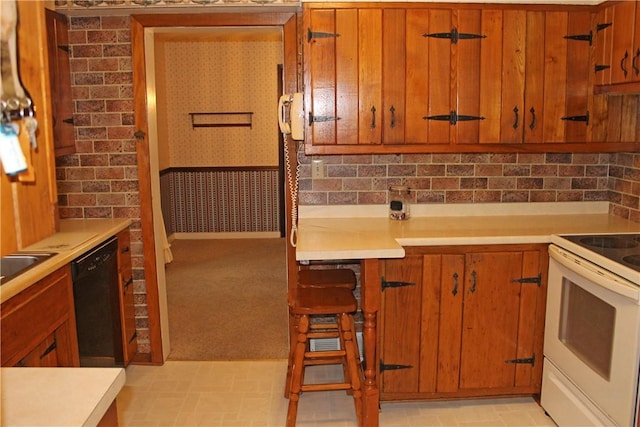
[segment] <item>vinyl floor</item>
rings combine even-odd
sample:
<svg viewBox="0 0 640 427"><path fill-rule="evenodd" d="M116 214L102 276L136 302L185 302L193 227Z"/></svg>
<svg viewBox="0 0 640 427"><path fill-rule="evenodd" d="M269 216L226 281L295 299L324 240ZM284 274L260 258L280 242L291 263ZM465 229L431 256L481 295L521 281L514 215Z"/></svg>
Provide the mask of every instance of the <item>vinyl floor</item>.
<svg viewBox="0 0 640 427"><path fill-rule="evenodd" d="M288 400L283 397L283 387L286 370L286 360L260 360L255 361L168 361L162 366L131 365L126 369L127 382L117 399L120 427L164 426L281 427L285 425ZM380 427L475 426L556 426L533 399L528 397L455 401L381 403ZM341 391L302 394L300 398L297 427L346 427L357 426L352 398ZM326 381L340 374L333 365L308 368L306 377L310 381Z"/></svg>

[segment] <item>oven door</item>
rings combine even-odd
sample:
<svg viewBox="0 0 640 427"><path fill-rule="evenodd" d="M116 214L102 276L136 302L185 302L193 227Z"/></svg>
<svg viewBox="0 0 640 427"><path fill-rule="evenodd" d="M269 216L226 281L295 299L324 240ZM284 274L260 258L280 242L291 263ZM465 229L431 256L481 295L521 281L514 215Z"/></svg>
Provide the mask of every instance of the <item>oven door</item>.
<svg viewBox="0 0 640 427"><path fill-rule="evenodd" d="M627 281L580 258L552 244L549 249L550 257L544 345L545 358L594 404L618 425L634 425L638 384L640 313L640 288Z"/></svg>

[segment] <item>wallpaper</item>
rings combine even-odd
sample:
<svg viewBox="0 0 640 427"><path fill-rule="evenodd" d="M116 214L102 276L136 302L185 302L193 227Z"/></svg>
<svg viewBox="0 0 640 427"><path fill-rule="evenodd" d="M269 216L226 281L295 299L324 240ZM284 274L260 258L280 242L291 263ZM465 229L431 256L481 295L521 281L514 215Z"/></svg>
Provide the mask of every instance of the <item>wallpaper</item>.
<svg viewBox="0 0 640 427"><path fill-rule="evenodd" d="M160 134L167 135L170 167L207 166L278 166L278 135L277 118L278 82L277 65L282 62L282 42L272 41L168 41L155 46L162 51L159 56L164 59L157 84L163 88L158 94L158 115L167 118L158 125L164 129ZM197 123L205 124L224 123L224 127L193 127L191 113L201 113L205 112L250 112L254 114L231 116L197 116ZM251 126L232 126L235 123L246 125ZM161 93L167 98L161 100Z"/></svg>

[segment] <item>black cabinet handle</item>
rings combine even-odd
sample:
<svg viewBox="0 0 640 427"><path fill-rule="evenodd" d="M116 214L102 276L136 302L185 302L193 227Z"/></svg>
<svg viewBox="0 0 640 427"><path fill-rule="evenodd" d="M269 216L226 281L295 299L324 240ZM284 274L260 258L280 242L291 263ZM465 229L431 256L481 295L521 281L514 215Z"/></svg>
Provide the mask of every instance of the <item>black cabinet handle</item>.
<svg viewBox="0 0 640 427"><path fill-rule="evenodd" d="M470 292L475 294L477 282L477 273L474 269L471 274L472 278L472 285L470 289Z"/></svg>
<svg viewBox="0 0 640 427"><path fill-rule="evenodd" d="M537 123L536 116L535 108L533 107L532 106L530 110L531 116L531 121L529 127L532 131L535 128Z"/></svg>
<svg viewBox="0 0 640 427"><path fill-rule="evenodd" d="M392 105L390 109L391 117L390 128L395 128L395 109L393 105Z"/></svg>
<svg viewBox="0 0 640 427"><path fill-rule="evenodd" d="M371 110L372 114L372 121L370 127L371 129L375 129L376 125L376 118L375 116L376 110L375 106L372 106Z"/></svg>
<svg viewBox="0 0 640 427"><path fill-rule="evenodd" d="M515 106L513 110L515 118L514 121L513 128L516 129L519 127L519 111L517 106Z"/></svg>
<svg viewBox="0 0 640 427"><path fill-rule="evenodd" d="M459 277L457 273L454 273L452 277L453 277L454 281L454 286L452 291L452 295L456 296L458 292L458 279Z"/></svg>
<svg viewBox="0 0 640 427"><path fill-rule="evenodd" d="M626 68L626 62L629 56L628 51L625 51L625 54L620 63L620 67L623 72L623 75L626 79L628 72Z"/></svg>
<svg viewBox="0 0 640 427"><path fill-rule="evenodd" d="M46 357L49 354L56 349L57 345L57 343L54 337L54 340L52 344L40 355L40 359L42 359Z"/></svg>
<svg viewBox="0 0 640 427"><path fill-rule="evenodd" d="M635 55L634 55L632 63L632 67L635 72L636 76L640 75L640 68L637 63L640 58L640 48L638 48Z"/></svg>

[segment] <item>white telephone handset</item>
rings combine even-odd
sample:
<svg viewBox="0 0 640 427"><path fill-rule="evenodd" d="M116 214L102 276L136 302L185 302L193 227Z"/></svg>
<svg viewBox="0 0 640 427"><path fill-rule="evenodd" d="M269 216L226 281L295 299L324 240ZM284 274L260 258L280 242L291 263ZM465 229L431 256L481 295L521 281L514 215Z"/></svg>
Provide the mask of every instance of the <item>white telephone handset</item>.
<svg viewBox="0 0 640 427"><path fill-rule="evenodd" d="M303 93L295 93L293 94L285 94L280 97L278 107L278 120L281 132L285 134L291 134L291 138L295 140L304 140L304 118ZM285 119L285 105L289 105L289 123Z"/></svg>

